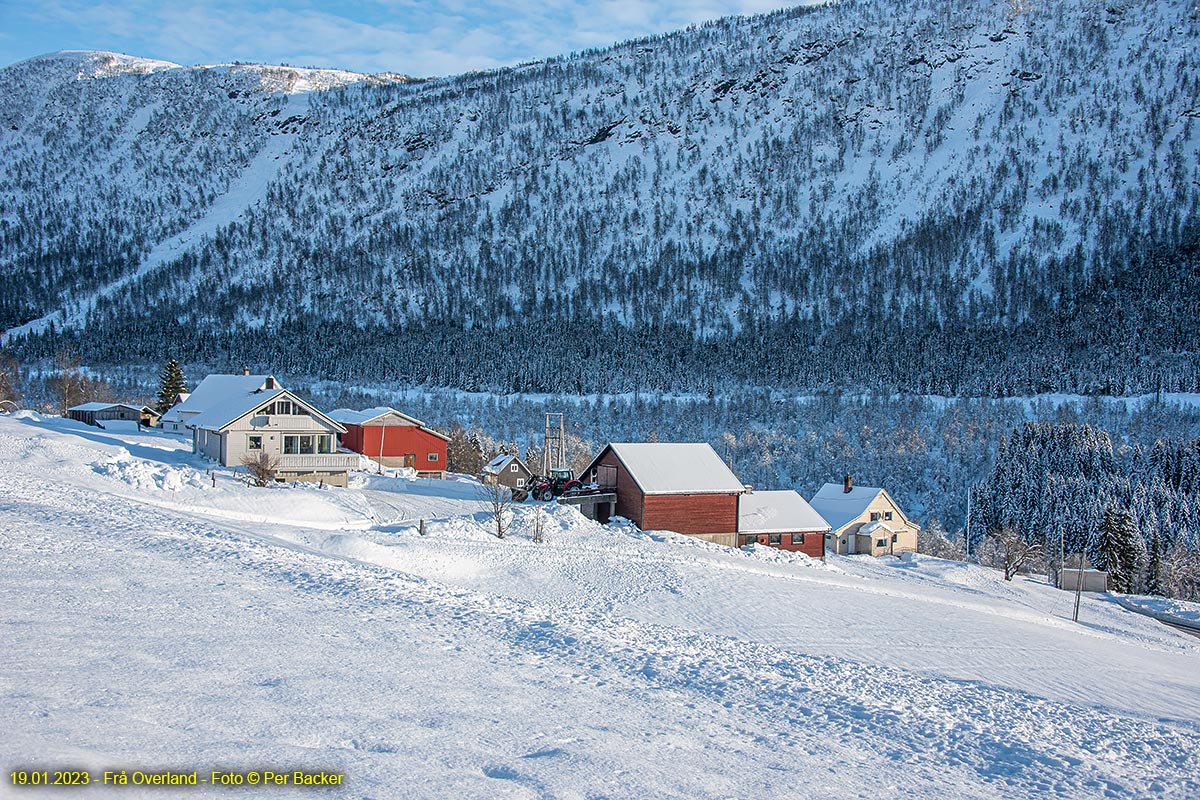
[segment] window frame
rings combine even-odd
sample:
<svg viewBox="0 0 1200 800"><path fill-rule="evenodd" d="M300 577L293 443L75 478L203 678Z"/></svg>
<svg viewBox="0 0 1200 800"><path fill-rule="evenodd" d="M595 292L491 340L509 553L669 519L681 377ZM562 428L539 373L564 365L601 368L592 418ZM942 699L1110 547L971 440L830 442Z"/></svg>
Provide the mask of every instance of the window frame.
<svg viewBox="0 0 1200 800"><path fill-rule="evenodd" d="M262 434L251 434L247 436L247 451L252 451L261 452L263 449L263 438Z"/></svg>

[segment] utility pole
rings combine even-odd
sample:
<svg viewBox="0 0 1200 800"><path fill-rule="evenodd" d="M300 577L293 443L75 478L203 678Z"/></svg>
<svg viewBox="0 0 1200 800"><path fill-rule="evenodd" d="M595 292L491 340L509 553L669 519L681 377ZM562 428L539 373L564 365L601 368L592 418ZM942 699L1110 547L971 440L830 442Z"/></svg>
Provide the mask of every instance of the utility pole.
<svg viewBox="0 0 1200 800"><path fill-rule="evenodd" d="M1083 577L1083 554L1080 552L1078 560L1077 585L1074 604L1073 621L1078 623L1081 600Z"/></svg>
<svg viewBox="0 0 1200 800"><path fill-rule="evenodd" d="M382 475L382 461L384 454L384 443L386 435L386 431L387 427L386 423L380 426L380 443L378 465L378 474Z"/></svg>

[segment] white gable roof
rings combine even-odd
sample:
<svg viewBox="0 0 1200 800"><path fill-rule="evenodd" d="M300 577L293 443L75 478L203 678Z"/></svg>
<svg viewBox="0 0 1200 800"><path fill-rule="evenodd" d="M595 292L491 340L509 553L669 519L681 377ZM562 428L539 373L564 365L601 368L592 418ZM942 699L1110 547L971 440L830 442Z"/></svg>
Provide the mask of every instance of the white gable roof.
<svg viewBox="0 0 1200 800"><path fill-rule="evenodd" d="M269 378L274 381L277 389L282 388L272 375L212 374L203 379L187 396L185 400L165 412L162 418L163 422L184 422L206 411L216 403L223 402L231 395L250 393L264 388Z"/></svg>
<svg viewBox="0 0 1200 800"><path fill-rule="evenodd" d="M624 465L630 475L645 494L742 493L745 487L707 443L613 443L608 445Z"/></svg>
<svg viewBox="0 0 1200 800"><path fill-rule="evenodd" d="M123 403L89 402L67 409L70 411L79 411L81 412L106 410L116 408L125 408L137 411L153 411L146 406L140 406Z"/></svg>
<svg viewBox="0 0 1200 800"><path fill-rule="evenodd" d="M430 434L446 441L450 441L450 437L429 428L420 420L390 407L375 407L359 411L348 409L337 409L329 413L329 418L345 425L356 425L361 426L390 415L396 416Z"/></svg>
<svg viewBox="0 0 1200 800"><path fill-rule="evenodd" d="M883 490L877 487L854 486L850 492L844 492L843 483L825 483L809 503L832 527L836 531L862 514Z"/></svg>
<svg viewBox="0 0 1200 800"><path fill-rule="evenodd" d="M779 533L801 531L823 531L832 527L810 505L799 493L793 490L777 491L758 491L740 496L738 531L749 533Z"/></svg>
<svg viewBox="0 0 1200 800"><path fill-rule="evenodd" d="M359 411L348 409L336 409L329 414L330 418L344 424L361 425L390 414L396 415L418 426L423 426L422 422L391 407L375 407Z"/></svg>

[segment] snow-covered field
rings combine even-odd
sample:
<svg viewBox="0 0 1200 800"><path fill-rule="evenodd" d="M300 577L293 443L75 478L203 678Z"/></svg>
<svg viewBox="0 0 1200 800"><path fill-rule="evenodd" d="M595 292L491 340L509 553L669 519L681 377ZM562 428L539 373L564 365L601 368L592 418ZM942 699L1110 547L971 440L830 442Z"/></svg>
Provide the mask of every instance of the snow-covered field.
<svg viewBox="0 0 1200 800"><path fill-rule="evenodd" d="M919 557L911 562L832 557L826 566L768 549L732 551L670 534L594 525L567 507L526 503L505 540L494 539L471 483L356 475L350 489L281 486L255 490L192 456L184 439L134 430L104 430L24 413L0 421L0 795L36 796L9 786L7 772L18 766L137 769L332 769L346 774L340 797L1110 797L1200 797L1200 642L1100 597L1085 597L1079 625L1070 621L1072 596L1030 579L1006 583L990 570ZM303 796L312 790L199 787L187 796ZM92 786L78 796L139 795ZM530 539L540 513L547 541Z"/></svg>

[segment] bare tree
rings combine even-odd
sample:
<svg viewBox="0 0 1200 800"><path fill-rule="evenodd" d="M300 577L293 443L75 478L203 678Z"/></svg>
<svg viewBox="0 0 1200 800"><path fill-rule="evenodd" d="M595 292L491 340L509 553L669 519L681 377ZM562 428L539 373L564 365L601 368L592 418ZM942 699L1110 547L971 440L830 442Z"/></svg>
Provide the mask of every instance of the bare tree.
<svg viewBox="0 0 1200 800"><path fill-rule="evenodd" d="M261 451L257 453L246 453L241 460L242 466L246 467L254 486L264 487L275 480L279 466L279 459Z"/></svg>
<svg viewBox="0 0 1200 800"><path fill-rule="evenodd" d="M85 387L85 377L79 369L80 363L78 358L71 350L63 349L56 354L54 362L56 374L48 382L50 388L54 394L58 407L58 411L62 416L66 416L68 409L83 402Z"/></svg>
<svg viewBox="0 0 1200 800"><path fill-rule="evenodd" d="M917 552L923 554L949 560L964 560L964 550L960 535L950 538L939 520L935 518L918 531Z"/></svg>
<svg viewBox="0 0 1200 800"><path fill-rule="evenodd" d="M19 393L16 387L19 381L17 360L7 356L0 356L0 413L13 410L20 401Z"/></svg>
<svg viewBox="0 0 1200 800"><path fill-rule="evenodd" d="M534 520L531 540L535 543L543 543L545 540L545 513L543 507L538 507L534 514Z"/></svg>
<svg viewBox="0 0 1200 800"><path fill-rule="evenodd" d="M512 490L498 482L494 483L480 483L478 491L480 498L485 504L490 518L494 520L497 538L503 539L508 525L508 516L513 500Z"/></svg>
<svg viewBox="0 0 1200 800"><path fill-rule="evenodd" d="M1028 542L1015 530L1006 526L1002 526L993 530L988 537L994 547L994 566L998 560L1003 570L1005 580L1010 581L1020 568L1040 557L1043 547L1039 544L1032 544Z"/></svg>

